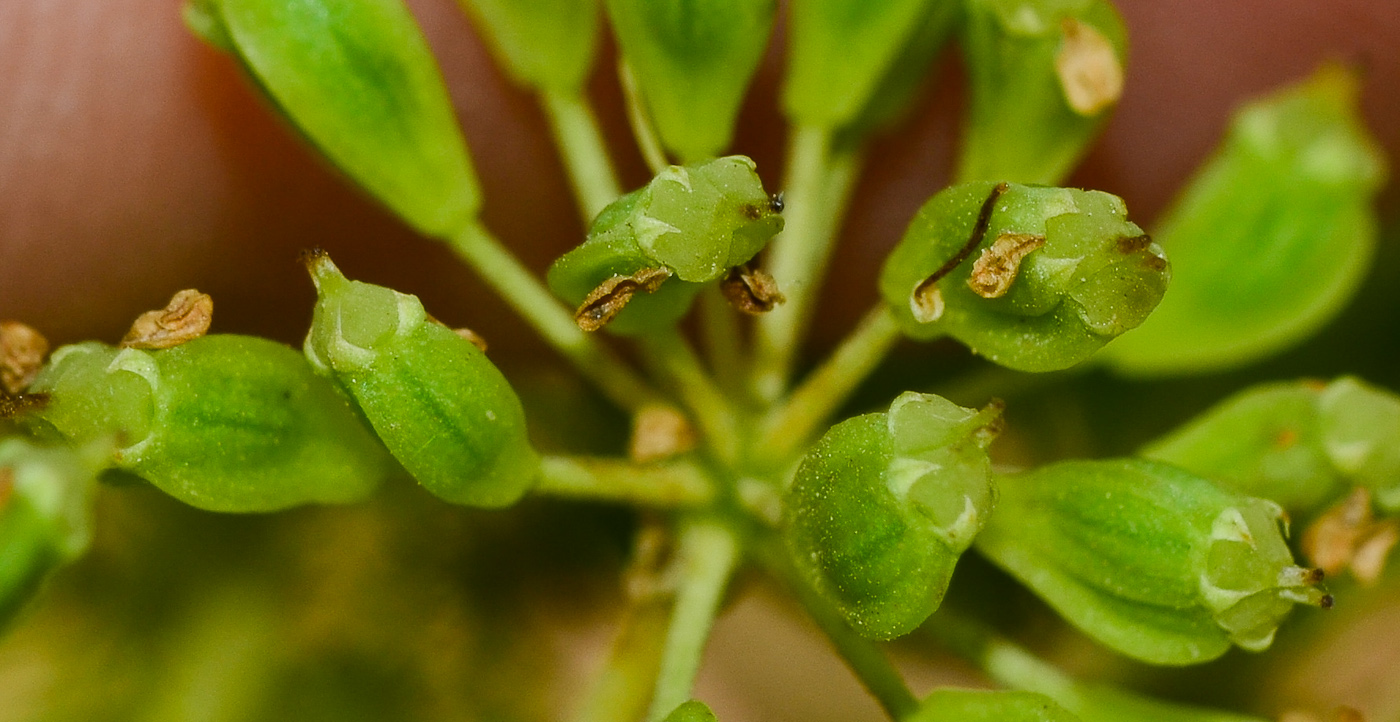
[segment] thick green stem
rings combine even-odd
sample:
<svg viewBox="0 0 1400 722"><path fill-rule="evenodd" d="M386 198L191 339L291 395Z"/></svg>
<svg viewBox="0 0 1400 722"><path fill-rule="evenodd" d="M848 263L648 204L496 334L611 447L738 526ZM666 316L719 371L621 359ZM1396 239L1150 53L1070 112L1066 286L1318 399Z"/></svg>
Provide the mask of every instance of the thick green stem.
<svg viewBox="0 0 1400 722"><path fill-rule="evenodd" d="M540 494L576 499L618 502L662 508L697 507L709 504L715 497L714 485L700 466L688 460L674 460L640 466L622 459L566 456L545 456L542 460L542 475L534 491Z"/></svg>
<svg viewBox="0 0 1400 722"><path fill-rule="evenodd" d="M731 398L737 398L746 392L741 375L744 362L739 320L736 312L716 285L710 283L700 293L700 324L710 368L719 386L730 394Z"/></svg>
<svg viewBox="0 0 1400 722"><path fill-rule="evenodd" d="M852 334L845 339L834 353L792 395L785 404L773 412L764 422L755 448L777 463L807 443L824 422L844 403L855 390L878 366L900 337L900 330L892 313L882 305L868 312Z"/></svg>
<svg viewBox="0 0 1400 722"><path fill-rule="evenodd" d="M625 60L619 60L618 73L626 102L627 116L640 152L653 174L657 174L670 165L646 106L634 74Z"/></svg>
<svg viewBox="0 0 1400 722"><path fill-rule="evenodd" d="M857 151L832 152L830 131L818 128L798 127L791 137L783 191L787 208L785 230L771 245L767 267L786 297L786 302L761 318L756 327L755 343L754 386L761 398L771 401L782 395L811 318L824 275L859 166Z"/></svg>
<svg viewBox="0 0 1400 722"><path fill-rule="evenodd" d="M541 98L556 144L560 151L583 218L584 224L588 225L601 210L620 196L622 191L595 114L584 96L545 91Z"/></svg>
<svg viewBox="0 0 1400 722"><path fill-rule="evenodd" d="M595 383L608 398L629 411L635 411L650 403L659 403L660 396L613 352L578 327L571 312L488 231L478 224L472 224L447 240L455 252L463 259L554 348L568 360L586 377Z"/></svg>
<svg viewBox="0 0 1400 722"><path fill-rule="evenodd" d="M981 622L959 616L946 610L941 610L925 623L923 630L939 642L946 649L983 669L993 680L1009 687L1039 692L1063 701L1075 694L1075 681L1056 668L1002 637Z"/></svg>
<svg viewBox="0 0 1400 722"><path fill-rule="evenodd" d="M681 530L678 550L679 580L674 609L667 635L660 669L647 718L650 722L658 722L689 698L725 588L738 562L740 546L732 530L714 519L698 518L688 521Z"/></svg>
<svg viewBox="0 0 1400 722"><path fill-rule="evenodd" d="M670 379L681 399L693 414L710 447L721 461L732 463L737 459L739 446L738 419L729 400L706 371L688 341L678 330L672 328L665 331L650 334L641 338L642 349L648 363L655 367L657 373Z"/></svg>
<svg viewBox="0 0 1400 722"><path fill-rule="evenodd" d="M775 538L760 546L758 550L763 564L773 576L782 581L825 635L856 676L891 718L897 720L909 715L918 709L918 701L900 674L877 644L860 636L806 583L792 566L782 545Z"/></svg>

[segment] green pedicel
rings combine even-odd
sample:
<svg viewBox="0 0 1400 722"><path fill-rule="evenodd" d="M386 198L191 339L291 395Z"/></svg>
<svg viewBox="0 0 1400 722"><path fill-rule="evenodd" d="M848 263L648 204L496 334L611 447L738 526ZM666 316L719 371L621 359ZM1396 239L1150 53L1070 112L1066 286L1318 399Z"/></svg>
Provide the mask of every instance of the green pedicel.
<svg viewBox="0 0 1400 722"><path fill-rule="evenodd" d="M932 692L921 704L917 712L906 718L904 722L1079 722L1078 718L1045 695L1033 692L950 689L942 689Z"/></svg>
<svg viewBox="0 0 1400 722"><path fill-rule="evenodd" d="M962 408L940 397L909 392L897 397L888 413L862 415L833 426L805 457L784 500L787 541L795 562L813 586L832 603L859 633L869 638L890 639L912 631L937 608L947 588L958 557L970 545L992 509L994 495L987 449L1000 424L999 406L980 411Z"/></svg>
<svg viewBox="0 0 1400 722"><path fill-rule="evenodd" d="M596 287L617 276L629 276L645 269L662 269L673 276L652 293L638 293L606 327L613 332L632 336L672 325L686 313L701 284L723 278L730 268L750 261L784 225L781 215L774 209L751 160L742 156L730 156L691 166L671 166L638 191L631 192L603 210L595 220L584 243L557 260L548 271L549 288L572 305L580 305Z"/></svg>
<svg viewBox="0 0 1400 722"><path fill-rule="evenodd" d="M918 340L949 334L996 363L1017 370L1040 372L1063 369L1080 363L1115 337L1139 325L1162 299L1171 273L1161 248L1126 218L1126 209L1119 198L1102 192L985 182L959 184L939 193L923 206L884 266L879 290L907 335ZM1030 250L1018 258L1008 249L1019 243ZM988 288L990 282L1000 282L1000 288Z"/></svg>
<svg viewBox="0 0 1400 722"><path fill-rule="evenodd" d="M1320 573L1295 566L1280 529L1283 511L1272 502L1231 492L1178 467L1139 459L1064 462L997 479L1001 495L997 510L976 542L978 550L1023 582L1081 630L1123 654L1154 664L1179 665L1200 663L1219 657L1233 644L1252 651L1264 650L1295 603L1328 606L1332 599L1316 587Z"/></svg>
<svg viewBox="0 0 1400 722"><path fill-rule="evenodd" d="M325 254L312 255L307 263L319 295L311 330L305 342L304 351L317 371L339 383L352 397L395 458L429 491L447 501L471 506L498 507L514 504L531 486L539 473L539 458L527 440L523 408L511 386L480 349L450 329L430 319L417 298L383 287L346 279Z"/></svg>
<svg viewBox="0 0 1400 722"><path fill-rule="evenodd" d="M390 463L382 448L335 389L314 374L303 357L283 345L254 337L211 334L165 350L118 349L94 342L59 348L31 387L32 392L49 394L49 403L21 420L39 433L56 432L72 444L113 437L119 445L112 461L117 468L137 474L172 496L198 508L229 512L270 511L306 503L352 502L369 496L386 474Z"/></svg>

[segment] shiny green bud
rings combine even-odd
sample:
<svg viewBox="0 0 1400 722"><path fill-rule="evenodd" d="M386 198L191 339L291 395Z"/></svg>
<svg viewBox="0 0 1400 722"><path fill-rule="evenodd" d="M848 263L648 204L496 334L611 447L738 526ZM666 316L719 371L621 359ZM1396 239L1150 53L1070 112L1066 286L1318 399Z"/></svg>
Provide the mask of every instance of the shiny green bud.
<svg viewBox="0 0 1400 722"><path fill-rule="evenodd" d="M925 698L916 712L905 718L905 722L1079 722L1079 718L1062 707L1049 697L1035 692L956 689L938 689Z"/></svg>
<svg viewBox="0 0 1400 722"><path fill-rule="evenodd" d="M302 356L282 345L259 338L231 335L208 335L165 350L119 349L93 342L64 347L56 351L29 391L48 395L48 402L20 420L41 435L55 433L72 444L111 438L117 442L112 465L142 477L175 498L198 508L229 512L270 511L306 503L352 502L367 497L388 472L390 461L343 397L329 384L315 375Z"/></svg>
<svg viewBox="0 0 1400 722"><path fill-rule="evenodd" d="M1064 462L997 479L1001 495L997 511L977 540L978 550L1019 579L1082 631L1123 654L1154 664L1177 665L1200 663L1219 657L1233 644L1252 651L1264 650L1295 603L1329 607L1332 599L1317 588L1320 572L1295 566L1281 531L1282 509L1272 502L1238 494L1176 467L1145 459Z"/></svg>
<svg viewBox="0 0 1400 722"><path fill-rule="evenodd" d="M1311 381L1266 384L1250 388L1227 399L1174 432L1142 449L1142 456L1175 464L1246 494L1268 498L1293 511L1314 512L1340 495L1349 485L1369 488L1382 509L1400 510L1400 399L1395 394L1346 376L1327 385Z"/></svg>
<svg viewBox="0 0 1400 722"><path fill-rule="evenodd" d="M1061 182L1077 162L1121 95L1127 35L1122 21L1109 0L967 0L961 41L969 74L970 107L963 138L963 150L956 176L960 181L1007 180L1025 183L1055 184Z"/></svg>
<svg viewBox="0 0 1400 722"><path fill-rule="evenodd" d="M594 221L585 242L556 261L548 271L549 288L568 302L579 306L580 325L591 330L606 323L615 333L634 334L669 325L685 314L701 284L723 278L731 268L750 261L783 226L783 221L757 175L753 161L744 156L730 156L690 166L670 166L641 189L628 194L604 209ZM605 300L595 293L615 279L634 278L643 271L655 274L653 291L636 291L594 327L585 325L589 304Z"/></svg>
<svg viewBox="0 0 1400 722"><path fill-rule="evenodd" d="M1038 372L1063 369L1083 361L1114 338L1139 325L1162 299L1171 273L1162 249L1128 219L1122 199L1102 192L976 181L954 186L937 194L921 208L902 240L885 263L880 282L880 291L906 334L918 340L950 334L990 360L1013 369Z"/></svg>
<svg viewBox="0 0 1400 722"><path fill-rule="evenodd" d="M719 155L730 145L744 94L767 46L777 6L776 0L605 0L622 55L633 72L663 145L689 164Z"/></svg>
<svg viewBox="0 0 1400 722"><path fill-rule="evenodd" d="M303 348L317 372L331 379L348 392L395 458L430 492L446 501L473 506L496 507L512 504L533 484L539 472L539 458L528 442L524 414L519 398L501 373L472 342L428 317L418 298L383 287L346 279L324 253L310 255L306 261L319 293L312 326Z"/></svg>
<svg viewBox="0 0 1400 722"><path fill-rule="evenodd" d="M664 722L717 722L717 717L705 704L696 700L689 700L679 706L664 718Z"/></svg>
<svg viewBox="0 0 1400 722"><path fill-rule="evenodd" d="M1385 180L1385 156L1363 121L1360 110L1360 84L1354 72L1328 65L1305 81L1247 105L1236 114L1224 142L1164 216L1153 234L1169 250L1180 273L1156 314L1139 331L1114 344L1103 356L1120 372L1140 376L1182 375L1234 368L1263 359L1312 335L1346 306L1368 273L1376 244L1378 223L1373 203Z"/></svg>
<svg viewBox="0 0 1400 722"><path fill-rule="evenodd" d="M12 438L0 441L0 626L9 621L32 594L49 571L80 556L90 542L90 506L98 465L84 454L62 447L42 447L24 440Z"/></svg>
<svg viewBox="0 0 1400 722"><path fill-rule="evenodd" d="M966 550L990 514L995 498L986 448L1000 428L1000 406L994 405L980 411L963 408L937 396L907 392L895 399L888 412L858 416L833 426L805 456L784 499L786 541L796 564L816 590L829 600L858 633L869 638L891 639L912 631L940 605L959 555Z"/></svg>

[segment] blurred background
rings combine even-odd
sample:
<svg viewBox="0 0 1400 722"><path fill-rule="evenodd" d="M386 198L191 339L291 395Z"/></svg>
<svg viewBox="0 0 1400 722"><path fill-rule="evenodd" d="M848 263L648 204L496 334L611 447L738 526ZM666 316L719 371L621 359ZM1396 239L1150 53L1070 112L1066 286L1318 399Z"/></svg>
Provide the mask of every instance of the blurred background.
<svg viewBox="0 0 1400 722"><path fill-rule="evenodd" d="M625 509L536 501L503 513L450 508L402 481L368 504L257 516L221 516L192 510L141 486L107 489L99 502L95 548L85 560L59 574L23 620L0 641L0 720L538 720L564 717L611 639L634 519ZM532 409L538 441L555 449L607 452L623 441L596 417L610 415L445 248L419 237L361 195L299 142L243 81L230 59L200 44L181 24L178 0L18 0L0 3L0 318L24 320L59 344L92 338L115 342L139 312L161 307L175 290L193 287L214 295L216 332L254 333L298 344L311 316L312 289L294 258L303 247L324 246L349 275L418 294L436 317L480 331ZM1395 165L1400 137L1400 7L1392 0L1167 0L1117 0L1133 39L1125 95L1106 132L1071 183L1121 195L1139 224L1150 224L1218 141L1234 106L1305 75L1326 59L1361 67L1366 118ZM937 391L969 405L1000 394L1012 402L1003 454L1020 461L1125 453L1243 385L1263 380L1352 373L1400 390L1400 196L1393 181L1381 195L1382 241L1374 272L1345 314L1314 340L1258 367L1187 381L1130 384L1095 372L1031 386L1022 375L987 371L955 347L903 347L851 408L909 389ZM1205 667L1163 673L1124 663L1059 625L1047 610L985 565L970 559L960 567L954 599L1002 600L988 612L1024 642L1078 674L1261 714L1350 704L1382 722L1400 721L1400 576L1393 571L1373 590L1342 587L1333 613L1299 612L1268 654L1233 654ZM409 0L442 64L486 191L485 222L536 270L580 241L583 231L542 117L530 96L508 85L452 0ZM765 581L743 578L717 630L697 692L726 720L876 720L880 712L792 606ZM961 69L952 56L939 66L905 125L873 142L809 356L843 335L873 300L876 271L914 211L948 179L962 104ZM775 102L782 72L781 27L747 104L734 151L751 155L776 188L785 131ZM609 44L590 87L625 179L638 185L647 174L627 131ZM977 684L976 674L914 638L895 649L917 692L944 683Z"/></svg>

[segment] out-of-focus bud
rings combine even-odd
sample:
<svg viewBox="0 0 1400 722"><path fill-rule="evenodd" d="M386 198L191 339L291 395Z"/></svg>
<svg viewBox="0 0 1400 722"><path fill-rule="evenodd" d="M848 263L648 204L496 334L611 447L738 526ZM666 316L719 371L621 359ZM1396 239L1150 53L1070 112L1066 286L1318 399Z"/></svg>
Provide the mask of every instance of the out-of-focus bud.
<svg viewBox="0 0 1400 722"><path fill-rule="evenodd" d="M1209 661L1223 654L1233 644L1254 652L1269 647L1277 628L1295 604L1329 607L1332 600L1318 586L1322 572L1295 566L1281 532L1282 509L1272 502L1231 492L1175 466L1138 459L1065 462L999 478L1001 497L997 510L976 542L979 550L1028 586L1082 631L1123 654L1155 664L1180 665Z"/></svg>
<svg viewBox="0 0 1400 722"><path fill-rule="evenodd" d="M991 512L994 498L987 447L1000 428L1000 404L979 411L963 408L937 396L908 392L895 399L888 412L860 416L833 426L806 455L785 498L785 535L795 562L813 586L835 606L856 631L869 638L889 639L911 632L940 605L959 555L969 546Z"/></svg>

